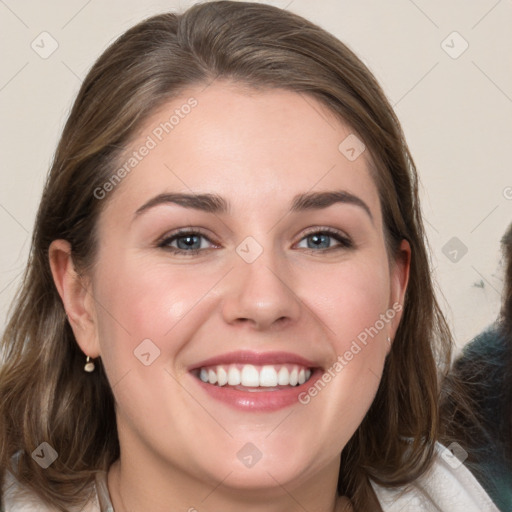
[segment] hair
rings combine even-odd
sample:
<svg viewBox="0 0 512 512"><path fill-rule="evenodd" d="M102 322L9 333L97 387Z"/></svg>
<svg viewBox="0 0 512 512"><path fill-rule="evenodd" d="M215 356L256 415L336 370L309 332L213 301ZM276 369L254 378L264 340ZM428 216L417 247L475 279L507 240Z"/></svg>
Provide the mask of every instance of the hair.
<svg viewBox="0 0 512 512"><path fill-rule="evenodd" d="M501 241L502 250L504 257L505 274L504 277L504 290L501 310L499 319L500 329L504 344L505 356L502 361L503 367L502 375L504 392L503 397L503 407L498 429L498 437L503 445L505 458L512 468L512 356L512 222L508 228Z"/></svg>
<svg viewBox="0 0 512 512"><path fill-rule="evenodd" d="M435 296L418 196L418 181L415 166L398 120L374 76L346 45L318 26L293 13L265 4L222 1L194 5L182 14L164 13L144 20L119 37L97 60L82 84L58 144L37 215L28 264L2 343L6 358L0 373L0 479L7 468L46 502L61 510L82 502L97 470L106 470L120 455L113 396L100 359L96 363L98 370L93 379L83 372L84 356L76 343L49 268L48 249L52 240L65 239L71 244L74 267L85 274L94 262L99 241L95 235L98 218L107 201L95 199L94 190L110 179L144 121L156 110L191 87L221 80L262 91L279 89L306 95L318 101L364 141L372 174L379 192L388 254L397 259L401 240L408 240L412 252L409 281L403 307L403 314L375 399L361 424L342 452L338 489L350 499L356 511L380 509L369 480L390 487L412 482L430 466L438 433L439 371L449 365L451 342L449 330ZM51 466L42 470L29 455L44 440L60 454ZM14 465L10 457L19 452L18 462Z"/></svg>
<svg viewBox="0 0 512 512"><path fill-rule="evenodd" d="M488 468L501 463L512 469L512 277L512 223L500 241L504 259L504 285L501 311L496 321L491 329L481 334L464 349L464 354L455 361L452 369L442 384L441 408L442 428L441 435L444 443L457 442L467 451L467 465L472 471L491 491L497 492Z"/></svg>
<svg viewBox="0 0 512 512"><path fill-rule="evenodd" d="M512 222L508 227L501 241L502 250L504 258L504 266L505 270L504 277L504 287L501 311L499 320L502 326L504 333L508 334L510 339L512 340ZM512 414L509 415L512 422ZM511 383L510 389L512 389L512 381ZM508 372L510 377L511 372Z"/></svg>

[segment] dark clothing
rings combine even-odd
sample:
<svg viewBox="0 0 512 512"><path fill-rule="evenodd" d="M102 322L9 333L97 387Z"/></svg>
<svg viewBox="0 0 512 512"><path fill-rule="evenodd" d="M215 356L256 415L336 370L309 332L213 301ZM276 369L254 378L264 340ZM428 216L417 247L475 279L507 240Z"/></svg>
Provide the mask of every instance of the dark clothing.
<svg viewBox="0 0 512 512"><path fill-rule="evenodd" d="M505 378L512 370L510 366L510 353L511 347L507 347L507 341L498 328L493 327L480 334L465 347L461 356L454 364L452 377L458 379L458 384L462 385L465 393L471 400L473 410L479 417L481 423L476 429L471 422L465 423L469 456L467 467L471 470L502 512L512 512L512 461L507 456L503 437L508 434L501 426L505 419L505 411L512 411L504 405L511 397L510 390L506 389Z"/></svg>

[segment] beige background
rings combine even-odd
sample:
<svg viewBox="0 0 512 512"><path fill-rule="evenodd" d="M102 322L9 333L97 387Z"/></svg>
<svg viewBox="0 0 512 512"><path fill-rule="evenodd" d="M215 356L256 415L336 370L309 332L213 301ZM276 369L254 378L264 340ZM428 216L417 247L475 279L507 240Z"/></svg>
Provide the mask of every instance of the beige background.
<svg viewBox="0 0 512 512"><path fill-rule="evenodd" d="M277 0L266 2L301 14L331 32L351 47L369 66L383 86L401 121L421 177L423 205L441 301L460 347L494 320L498 313L504 273L500 267L499 240L512 218L512 173L510 163L512 140L512 0L447 1L397 0L382 2L378 0ZM112 40L144 17L164 11L184 9L193 2L116 0L25 1L0 0L0 31L2 42L0 76L0 104L2 110L0 204L0 331L4 328L7 310L19 282L28 254L31 232L44 180L66 116L82 80L94 61ZM50 50L53 38L59 46L49 57L43 59L39 53ZM446 245L455 236L457 245ZM468 252L461 257L463 245Z"/></svg>

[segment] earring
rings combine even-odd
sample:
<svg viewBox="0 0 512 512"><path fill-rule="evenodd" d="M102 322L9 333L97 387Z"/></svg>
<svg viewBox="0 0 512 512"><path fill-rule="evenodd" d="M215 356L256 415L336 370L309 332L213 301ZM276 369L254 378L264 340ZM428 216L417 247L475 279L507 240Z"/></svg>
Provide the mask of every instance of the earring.
<svg viewBox="0 0 512 512"><path fill-rule="evenodd" d="M389 336L388 335L387 340L388 343L391 347L391 340Z"/></svg>
<svg viewBox="0 0 512 512"><path fill-rule="evenodd" d="M86 361L86 363L84 367L84 371L90 373L94 371L95 369L95 363L92 361L91 361L89 356L87 356Z"/></svg>

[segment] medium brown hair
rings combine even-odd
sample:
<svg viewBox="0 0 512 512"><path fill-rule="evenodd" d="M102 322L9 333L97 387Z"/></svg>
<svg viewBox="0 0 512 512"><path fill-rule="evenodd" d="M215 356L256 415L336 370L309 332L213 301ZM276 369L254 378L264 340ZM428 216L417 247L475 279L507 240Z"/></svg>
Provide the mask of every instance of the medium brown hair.
<svg viewBox="0 0 512 512"><path fill-rule="evenodd" d="M85 78L58 145L37 216L29 262L2 344L7 356L0 374L0 479L5 467L60 511L82 501L97 469L106 469L120 456L113 397L100 360L95 378L83 373L84 356L75 340L50 272L47 249L54 239L65 239L71 243L73 261L79 272L87 272L97 250L96 225L107 200L99 201L92 193L113 175L122 155L146 119L161 106L194 85L207 84L219 79L263 90L278 88L309 96L326 106L339 120L348 125L366 145L373 176L379 192L388 251L394 259L403 238L409 242L412 252L410 275L402 319L375 399L359 428L343 450L338 489L352 500L355 511L378 510L369 479L389 487L410 482L424 472L431 462L438 429L438 369L449 361L450 333L435 298L418 197L418 183L414 164L395 114L373 75L348 47L321 28L295 14L264 4L222 1L195 5L181 15L168 13L151 17L127 31L104 52ZM44 440L60 454L51 466L42 470L29 455ZM11 455L20 451L19 463L12 468Z"/></svg>

